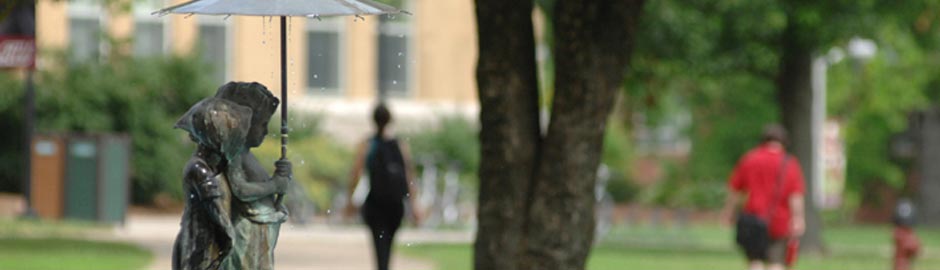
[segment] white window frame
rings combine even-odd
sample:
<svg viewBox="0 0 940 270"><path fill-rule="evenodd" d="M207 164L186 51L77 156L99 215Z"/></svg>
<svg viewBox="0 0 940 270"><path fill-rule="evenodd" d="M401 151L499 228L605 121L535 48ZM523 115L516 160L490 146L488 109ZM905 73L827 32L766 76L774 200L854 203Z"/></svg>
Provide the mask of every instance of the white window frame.
<svg viewBox="0 0 940 270"><path fill-rule="evenodd" d="M414 27L415 27L415 18L411 17L405 22L398 21L388 22L382 22L381 19L377 25L376 37L377 47L376 57L381 57L381 48L379 42L381 35L402 36L406 39L406 48L407 52L404 52L404 61L401 68L405 69L407 84L403 92L391 92L384 98L393 99L408 99L416 96L417 72L418 57ZM381 67L377 58L376 66L379 67L375 70L378 81L377 84L376 95L382 86L380 71ZM405 1L405 6L410 7L412 1ZM411 16L406 14L400 14L394 16ZM379 15L383 17L389 15Z"/></svg>
<svg viewBox="0 0 940 270"><path fill-rule="evenodd" d="M137 24L141 22L146 23L156 23L160 25L162 30L162 41L160 54L164 56L170 53L170 49L172 36L172 27L169 16L155 16L151 14L152 12L160 9L167 5L170 2L163 0L136 0L133 4L133 12L135 28L135 37L133 46L136 46L136 31ZM133 57L137 57L136 53Z"/></svg>
<svg viewBox="0 0 940 270"><path fill-rule="evenodd" d="M95 1L93 0L73 0L68 5L68 23L70 28L73 19L82 19L95 20L98 24L98 29L99 33L106 33L107 29L106 16L104 16L104 8ZM106 56L108 50L107 45L100 37L96 37L97 41L97 59L87 59L83 61L92 61L101 62ZM72 42L74 33L69 32L69 48L72 48ZM71 49L67 50L71 53Z"/></svg>
<svg viewBox="0 0 940 270"><path fill-rule="evenodd" d="M310 32L334 32L337 34L338 42L337 46L338 50L336 53L338 58L337 75L337 84L336 89L327 88L325 89L316 89L312 86L307 74L303 74L306 80L305 84L306 94L316 96L341 96L345 94L347 83L345 79L346 75L347 61L346 55L347 51L347 40L346 21L341 17L325 17L327 18L315 19L311 18L306 20L304 36L304 48L308 54L311 53L309 47L309 36ZM308 60L310 56L304 59L305 71L309 72L310 66Z"/></svg>
<svg viewBox="0 0 940 270"><path fill-rule="evenodd" d="M225 48L225 54L223 64L224 69L223 74L223 81L217 83L221 85L232 80L232 75L233 71L232 68L234 53L233 51L234 47L234 27L232 27L232 20L227 20L225 16L196 15L198 21L196 25L198 32L200 27L204 25L213 26L221 26L224 28L225 38L224 42ZM192 48L192 50L200 50L202 45L198 33L194 45L198 47Z"/></svg>

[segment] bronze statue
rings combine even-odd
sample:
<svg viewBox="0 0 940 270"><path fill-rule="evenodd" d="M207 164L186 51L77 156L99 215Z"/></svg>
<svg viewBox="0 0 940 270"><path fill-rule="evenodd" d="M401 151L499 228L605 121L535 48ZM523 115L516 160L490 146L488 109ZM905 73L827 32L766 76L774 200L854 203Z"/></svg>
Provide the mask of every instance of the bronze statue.
<svg viewBox="0 0 940 270"><path fill-rule="evenodd" d="M275 198L285 193L292 174L291 162L284 160L276 161L274 175L269 175L249 149L262 144L267 132L267 125L279 102L263 85L256 83L231 82L220 87L216 95L197 104L179 122L177 126L190 132L192 139L200 145L186 169L185 183L193 183L193 187L212 187L214 191L208 196L203 195L200 188L189 188L185 190L189 198L174 252L174 269L273 269L274 259L273 254L281 224L287 219L288 214L285 207ZM207 223L206 220L219 221Z"/></svg>

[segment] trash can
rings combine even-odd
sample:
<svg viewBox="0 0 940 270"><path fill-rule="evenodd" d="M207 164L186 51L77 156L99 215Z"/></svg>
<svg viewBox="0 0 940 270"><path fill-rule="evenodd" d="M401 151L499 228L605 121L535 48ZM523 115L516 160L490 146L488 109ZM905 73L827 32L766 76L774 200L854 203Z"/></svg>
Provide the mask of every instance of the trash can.
<svg viewBox="0 0 940 270"><path fill-rule="evenodd" d="M103 135L98 138L99 159L98 170L99 177L98 182L98 221L116 223L123 223L130 199L129 184L130 152L130 141L127 136L117 135Z"/></svg>
<svg viewBox="0 0 940 270"><path fill-rule="evenodd" d="M57 219L61 218L63 214L63 210L65 159L66 155L65 142L61 136L47 135L38 135L33 137L31 148L31 190L30 194L32 206L40 218L47 219Z"/></svg>
<svg viewBox="0 0 940 270"><path fill-rule="evenodd" d="M124 223L130 199L129 183L130 173L130 138L125 135L100 134L101 135L86 135L70 136L67 140L67 150L65 168L64 217L70 219L115 223Z"/></svg>
<svg viewBox="0 0 940 270"><path fill-rule="evenodd" d="M67 141L66 176L65 210L64 214L66 218L71 219L95 221L98 216L98 205L97 201L98 197L98 184L97 186L99 171L97 141L93 136L71 136Z"/></svg>

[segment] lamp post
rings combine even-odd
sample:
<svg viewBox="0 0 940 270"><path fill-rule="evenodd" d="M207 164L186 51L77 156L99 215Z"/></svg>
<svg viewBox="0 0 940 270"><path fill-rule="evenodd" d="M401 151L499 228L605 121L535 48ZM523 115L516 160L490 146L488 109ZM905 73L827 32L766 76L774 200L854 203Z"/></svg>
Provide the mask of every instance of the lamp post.
<svg viewBox="0 0 940 270"><path fill-rule="evenodd" d="M847 52L849 57L857 61L856 66L859 70L864 63L876 55L878 47L874 41L854 36L848 43L845 49L837 47L832 48L826 53L813 58L811 74L812 97L811 112L811 127L813 162L810 172L814 194L808 194L813 197L817 207L825 207L824 202L826 202L824 192L826 183L825 172L825 159L823 155L824 135L827 114L826 107L826 91L828 67L844 60Z"/></svg>

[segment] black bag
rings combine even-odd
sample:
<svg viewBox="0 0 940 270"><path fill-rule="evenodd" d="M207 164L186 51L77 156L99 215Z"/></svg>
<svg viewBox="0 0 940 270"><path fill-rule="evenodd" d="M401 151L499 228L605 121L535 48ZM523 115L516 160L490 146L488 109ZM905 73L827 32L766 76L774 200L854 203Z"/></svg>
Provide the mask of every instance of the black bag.
<svg viewBox="0 0 940 270"><path fill-rule="evenodd" d="M373 200L381 202L399 202L407 196L408 190L407 178L405 168L404 159L397 140L385 140L377 138L372 140L371 156L367 161L367 165L370 181L370 191L367 200Z"/></svg>
<svg viewBox="0 0 940 270"><path fill-rule="evenodd" d="M769 226L764 220L755 215L741 212L738 216L736 224L736 242L745 252L748 258L765 258L770 243Z"/></svg>
<svg viewBox="0 0 940 270"><path fill-rule="evenodd" d="M736 233L735 238L736 242L745 252L748 258L755 258L766 259L767 255L767 251L771 242L769 223L756 215L740 211L736 223ZM772 219L774 212L773 204L778 200L780 186L785 172L787 160L790 158L785 154L776 180L774 192L769 207L768 220Z"/></svg>

